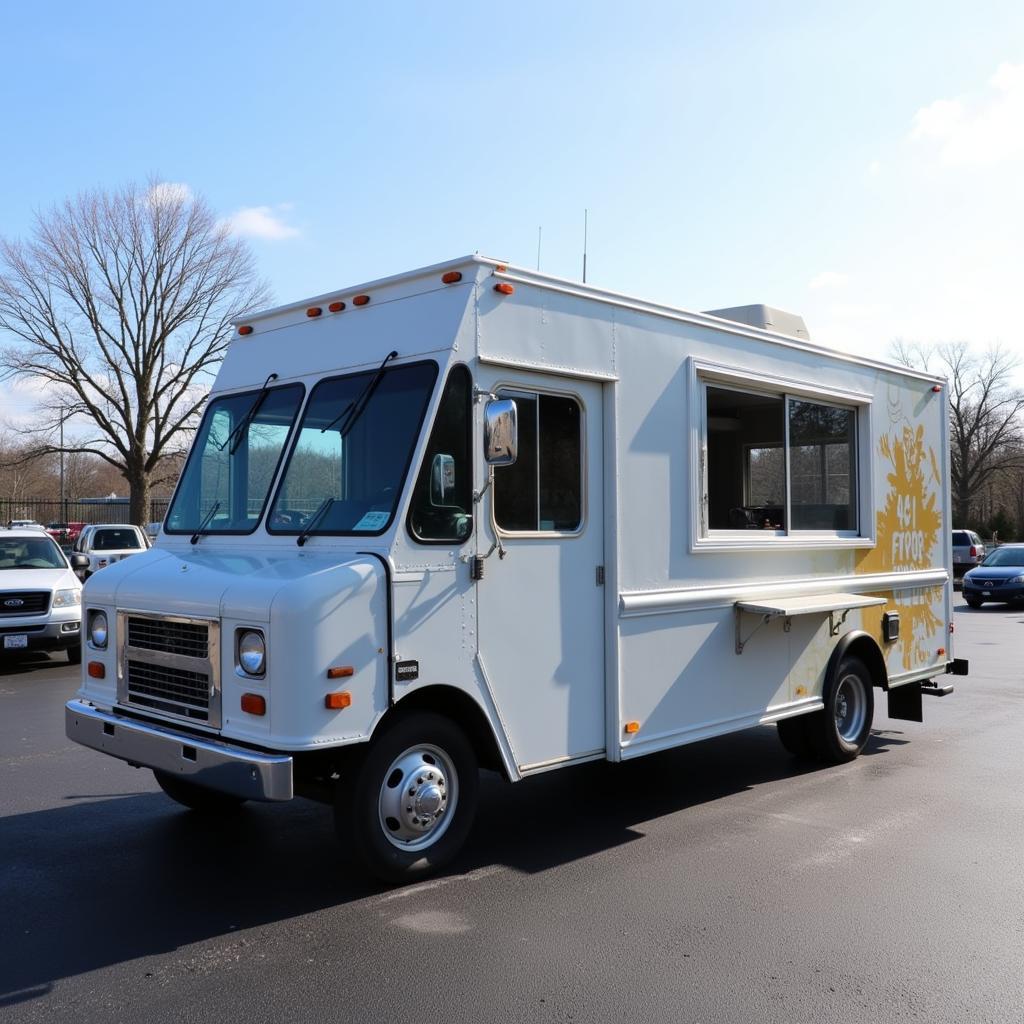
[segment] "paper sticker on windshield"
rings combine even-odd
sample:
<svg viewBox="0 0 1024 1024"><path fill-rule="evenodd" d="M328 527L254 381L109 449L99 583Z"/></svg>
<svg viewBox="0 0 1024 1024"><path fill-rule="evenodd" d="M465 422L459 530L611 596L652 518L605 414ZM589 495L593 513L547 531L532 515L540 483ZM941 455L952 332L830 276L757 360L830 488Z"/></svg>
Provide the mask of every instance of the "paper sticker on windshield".
<svg viewBox="0 0 1024 1024"><path fill-rule="evenodd" d="M376 531L382 529L387 523L390 517L390 513L385 511L369 511L353 527L353 531Z"/></svg>

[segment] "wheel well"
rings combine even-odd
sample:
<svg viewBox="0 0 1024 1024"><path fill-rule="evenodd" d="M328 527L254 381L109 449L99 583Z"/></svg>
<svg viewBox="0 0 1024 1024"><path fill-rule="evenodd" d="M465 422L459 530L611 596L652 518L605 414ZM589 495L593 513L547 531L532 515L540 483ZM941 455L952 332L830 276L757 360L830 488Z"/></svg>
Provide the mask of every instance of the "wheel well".
<svg viewBox="0 0 1024 1024"><path fill-rule="evenodd" d="M862 661L868 670L875 686L887 691L889 687L887 670L884 657L875 639L867 633L860 631L852 631L842 637L833 651L828 667L826 678L830 678L838 668L842 658L849 656L856 657Z"/></svg>
<svg viewBox="0 0 1024 1024"><path fill-rule="evenodd" d="M400 699L383 717L377 725L377 730L393 721L399 716L414 711L430 711L446 716L460 726L473 746L480 766L508 775L490 724L485 714L475 700L463 691L447 685L430 685L415 690Z"/></svg>

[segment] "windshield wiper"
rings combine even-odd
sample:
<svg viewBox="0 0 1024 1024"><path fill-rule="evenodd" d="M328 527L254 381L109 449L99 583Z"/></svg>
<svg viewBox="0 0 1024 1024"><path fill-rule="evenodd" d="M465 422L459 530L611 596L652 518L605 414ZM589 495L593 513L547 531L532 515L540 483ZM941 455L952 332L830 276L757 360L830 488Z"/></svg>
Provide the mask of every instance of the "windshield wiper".
<svg viewBox="0 0 1024 1024"><path fill-rule="evenodd" d="M219 449L222 451L230 445L229 455L233 455L239 446L245 431L257 414L269 391L269 384L279 376L275 373L270 373L267 378L259 393L249 409Z"/></svg>
<svg viewBox="0 0 1024 1024"><path fill-rule="evenodd" d="M337 499L332 497L324 500L297 537L297 542L298 546L304 546L308 538L312 531L333 505Z"/></svg>
<svg viewBox="0 0 1024 1024"><path fill-rule="evenodd" d="M202 521L200 525L190 538L190 544L195 545L206 528L209 524L220 507L220 502L216 501Z"/></svg>
<svg viewBox="0 0 1024 1024"><path fill-rule="evenodd" d="M392 350L383 360L373 377L355 401L350 403L337 417L320 431L324 433L340 421L344 421L339 430L340 437L344 438L362 413L371 398L383 375L386 364L398 356L397 351Z"/></svg>

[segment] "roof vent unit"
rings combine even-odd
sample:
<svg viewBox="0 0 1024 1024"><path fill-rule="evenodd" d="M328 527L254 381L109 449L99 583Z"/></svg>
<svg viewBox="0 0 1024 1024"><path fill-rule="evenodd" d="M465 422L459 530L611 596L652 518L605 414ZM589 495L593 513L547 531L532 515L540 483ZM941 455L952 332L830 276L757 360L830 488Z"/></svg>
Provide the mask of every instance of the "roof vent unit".
<svg viewBox="0 0 1024 1024"><path fill-rule="evenodd" d="M704 311L709 315L781 334L787 335L809 341L809 333L802 317L761 304L755 304Z"/></svg>

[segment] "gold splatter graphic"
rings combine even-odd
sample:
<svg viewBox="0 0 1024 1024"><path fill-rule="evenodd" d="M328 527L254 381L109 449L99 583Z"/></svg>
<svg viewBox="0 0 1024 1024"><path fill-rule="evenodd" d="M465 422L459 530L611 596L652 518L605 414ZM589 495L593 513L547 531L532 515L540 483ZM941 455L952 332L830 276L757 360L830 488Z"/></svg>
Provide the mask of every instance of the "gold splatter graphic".
<svg viewBox="0 0 1024 1024"><path fill-rule="evenodd" d="M940 481L939 464L934 450L924 446L924 428L919 424L916 429L909 426L880 439L879 452L892 468L887 475L888 489L884 506L876 513L876 546L862 555L856 566L857 573L893 573L931 568L941 529L938 488ZM880 630L882 613L899 610L901 618L900 648L904 671L933 662L933 652L925 648L925 640L943 625L930 600L937 588L915 588L882 595L888 598L887 607L871 610Z"/></svg>

